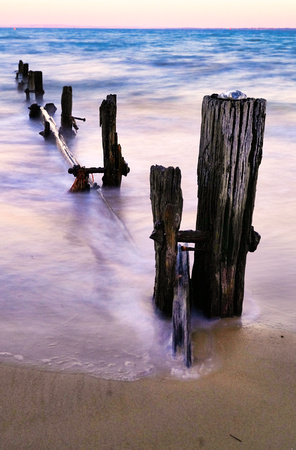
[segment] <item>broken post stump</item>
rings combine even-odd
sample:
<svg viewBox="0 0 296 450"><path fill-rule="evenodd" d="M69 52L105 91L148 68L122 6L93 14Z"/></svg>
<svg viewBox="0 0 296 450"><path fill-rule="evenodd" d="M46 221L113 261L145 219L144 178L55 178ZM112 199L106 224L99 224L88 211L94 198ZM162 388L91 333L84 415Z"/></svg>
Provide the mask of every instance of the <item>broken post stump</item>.
<svg viewBox="0 0 296 450"><path fill-rule="evenodd" d="M209 317L225 317L240 316L242 312L246 258L248 251L254 251L258 244L260 237L252 228L252 219L255 197L258 169L261 161L265 120L266 100L250 98L238 100L220 98L215 94L203 98L201 133L198 166L198 207L196 228L209 231L212 237L206 249L201 252L197 242L192 277L195 306Z"/></svg>
<svg viewBox="0 0 296 450"><path fill-rule="evenodd" d="M44 108L48 113L51 116L53 116L57 110L56 105L55 107L54 103L47 103L44 107Z"/></svg>
<svg viewBox="0 0 296 450"><path fill-rule="evenodd" d="M191 334L190 311L190 287L189 264L189 255L187 250L186 252L186 246L184 247L178 244L176 267L176 278L173 303L173 327L172 342L173 354L176 354L178 346L180 347L184 355L185 366L190 367L192 363Z"/></svg>
<svg viewBox="0 0 296 450"><path fill-rule="evenodd" d="M159 230L160 239L154 239L155 253L155 279L154 292L153 296L155 305L160 311L171 316L173 302L176 273L177 241L177 233L180 226L182 214L183 200L181 188L181 173L180 169L171 167L165 168L162 166L156 165L151 167L150 172L150 197L152 206L153 220L155 231Z"/></svg>
<svg viewBox="0 0 296 450"><path fill-rule="evenodd" d="M117 113L116 94L110 94L101 104L99 111L100 115L100 125L102 129L102 141L104 165L103 187L120 187L121 185L122 176L126 176L130 170L122 155L121 147L118 143L118 138L116 130L116 117Z"/></svg>

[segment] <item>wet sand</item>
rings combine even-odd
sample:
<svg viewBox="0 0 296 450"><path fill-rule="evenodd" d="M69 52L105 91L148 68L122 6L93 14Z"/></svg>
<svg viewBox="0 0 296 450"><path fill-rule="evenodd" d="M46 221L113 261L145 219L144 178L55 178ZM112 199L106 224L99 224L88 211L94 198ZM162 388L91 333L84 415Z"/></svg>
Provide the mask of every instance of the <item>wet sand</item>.
<svg viewBox="0 0 296 450"><path fill-rule="evenodd" d="M83 374L54 373L25 367L0 364L0 449L7 449L217 449L296 449L296 334L274 329L250 326L243 328L220 328L212 331L215 351L219 358L219 367L213 372L199 379L185 380L156 376L132 382L122 382L102 380ZM204 349L200 337L195 335L195 357L203 358Z"/></svg>

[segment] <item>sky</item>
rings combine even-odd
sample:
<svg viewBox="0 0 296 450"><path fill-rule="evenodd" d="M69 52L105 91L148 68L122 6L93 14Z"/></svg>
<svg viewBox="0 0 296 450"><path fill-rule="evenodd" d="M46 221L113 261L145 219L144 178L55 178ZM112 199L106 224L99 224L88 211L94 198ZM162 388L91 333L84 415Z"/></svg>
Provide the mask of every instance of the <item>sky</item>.
<svg viewBox="0 0 296 450"><path fill-rule="evenodd" d="M71 27L144 28L242 28L296 28L296 0L290 0L53 0L49 2L40 0L8 0L1 6L0 27L42 26Z"/></svg>

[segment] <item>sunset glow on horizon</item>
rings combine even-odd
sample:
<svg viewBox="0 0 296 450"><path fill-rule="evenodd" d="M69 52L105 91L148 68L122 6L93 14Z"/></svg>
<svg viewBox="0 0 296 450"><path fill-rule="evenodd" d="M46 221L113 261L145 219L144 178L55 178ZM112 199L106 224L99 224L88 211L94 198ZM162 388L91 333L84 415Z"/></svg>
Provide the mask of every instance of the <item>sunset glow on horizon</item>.
<svg viewBox="0 0 296 450"><path fill-rule="evenodd" d="M152 0L148 2L139 0L111 0L107 1L79 0L63 1L51 0L50 5L41 3L36 0L17 0L6 3L2 8L0 20L0 27L71 27L122 28L291 28L296 27L296 5L295 0L250 0L244 3L232 0L210 0L206 2L198 0L185 0L179 2L168 0Z"/></svg>

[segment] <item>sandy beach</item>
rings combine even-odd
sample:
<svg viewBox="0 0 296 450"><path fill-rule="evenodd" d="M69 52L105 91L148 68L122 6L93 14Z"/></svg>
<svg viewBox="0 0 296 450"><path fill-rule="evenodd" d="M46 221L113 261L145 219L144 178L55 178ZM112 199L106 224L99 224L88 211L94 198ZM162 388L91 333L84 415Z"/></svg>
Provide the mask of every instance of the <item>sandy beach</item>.
<svg viewBox="0 0 296 450"><path fill-rule="evenodd" d="M1 364L0 420L0 449L166 449L237 449L296 449L296 335L285 331L254 326L244 327L220 328L213 331L215 350L219 356L219 367L210 374L195 380L185 380L156 376L132 382L122 382L103 380L82 374L53 373L31 368ZM199 337L195 335L195 358L203 358L204 347L199 343Z"/></svg>

